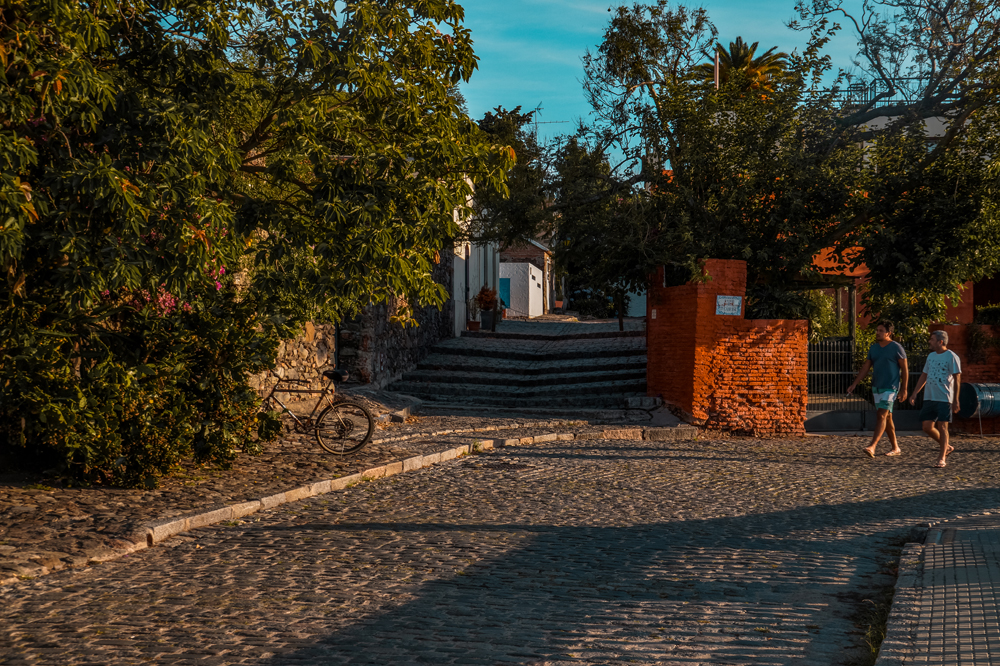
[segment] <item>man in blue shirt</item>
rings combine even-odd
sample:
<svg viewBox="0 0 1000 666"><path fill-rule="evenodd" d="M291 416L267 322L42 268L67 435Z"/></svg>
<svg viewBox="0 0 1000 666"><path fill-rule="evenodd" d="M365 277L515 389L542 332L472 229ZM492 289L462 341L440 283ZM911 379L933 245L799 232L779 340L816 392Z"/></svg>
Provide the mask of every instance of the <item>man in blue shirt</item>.
<svg viewBox="0 0 1000 666"><path fill-rule="evenodd" d="M877 418L872 440L869 446L863 449L867 456L874 458L877 444L883 433L887 433L892 449L884 455L891 456L900 455L901 451L897 439L892 414L894 400L904 401L907 397L908 365L905 351L901 345L891 339L895 325L889 320L881 320L876 326L876 342L872 344L856 379L847 390L848 395L853 393L870 369L874 368L872 383L873 397L877 410Z"/></svg>
<svg viewBox="0 0 1000 666"><path fill-rule="evenodd" d="M948 454L954 450L949 441L949 432L948 425L952 419L952 414L959 411L959 389L961 382L961 365L958 356L947 348L948 338L947 332L939 330L931 333L929 343L932 352L928 357L910 402L914 404L917 393L926 385L923 404L920 415L924 432L940 445L940 457L935 467L945 468Z"/></svg>

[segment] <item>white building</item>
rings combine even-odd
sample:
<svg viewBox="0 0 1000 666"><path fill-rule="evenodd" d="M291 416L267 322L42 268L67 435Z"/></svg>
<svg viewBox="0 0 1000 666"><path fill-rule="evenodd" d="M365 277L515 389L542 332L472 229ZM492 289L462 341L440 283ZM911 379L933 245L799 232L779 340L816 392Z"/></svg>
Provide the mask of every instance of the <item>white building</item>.
<svg viewBox="0 0 1000 666"><path fill-rule="evenodd" d="M499 295L506 304L508 316L523 317L536 317L544 314L545 296L545 280L544 271L529 262L505 262L500 264L500 284Z"/></svg>
<svg viewBox="0 0 1000 666"><path fill-rule="evenodd" d="M484 285L499 292L500 265L499 256L499 246L495 243L465 243L456 243L454 263L452 303L454 310L454 334L457 338L465 330L468 319L467 302L474 297Z"/></svg>

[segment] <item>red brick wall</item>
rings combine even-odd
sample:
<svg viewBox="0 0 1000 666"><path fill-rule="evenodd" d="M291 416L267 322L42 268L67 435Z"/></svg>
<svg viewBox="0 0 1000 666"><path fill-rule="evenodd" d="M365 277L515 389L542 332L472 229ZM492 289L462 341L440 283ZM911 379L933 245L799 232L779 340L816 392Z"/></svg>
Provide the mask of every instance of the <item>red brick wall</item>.
<svg viewBox="0 0 1000 666"><path fill-rule="evenodd" d="M746 296L746 262L726 260L706 260L704 268L710 278L709 282L662 288L662 270L654 277L647 299L647 391L689 414L695 422L713 428L753 434L802 433L805 418L807 389L807 325L806 321L746 320L743 316L715 315L717 295Z"/></svg>
<svg viewBox="0 0 1000 666"><path fill-rule="evenodd" d="M542 270L545 271L544 251L536 246L529 243L525 243L511 247L499 253L501 262L518 263L530 263Z"/></svg>

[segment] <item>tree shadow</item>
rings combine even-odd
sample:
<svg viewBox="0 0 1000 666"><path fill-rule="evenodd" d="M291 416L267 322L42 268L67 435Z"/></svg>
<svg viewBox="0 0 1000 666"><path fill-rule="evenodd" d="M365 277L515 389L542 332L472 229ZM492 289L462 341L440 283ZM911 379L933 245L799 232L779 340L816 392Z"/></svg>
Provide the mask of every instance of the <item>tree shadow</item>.
<svg viewBox="0 0 1000 666"><path fill-rule="evenodd" d="M315 643L271 658L266 664L409 663L499 664L504 663L830 664L839 663L861 642L851 619L860 601L858 594L875 586L879 567L890 556L879 550L923 520L997 507L1000 497L994 489L932 492L918 497L806 507L764 514L610 527L600 525L600 515L589 525L534 525L514 523L388 522L323 523L253 527L264 533L304 536L332 548L365 542L378 532L395 545L380 547L379 556L418 568L434 562L436 577L388 582L395 599L367 597L371 610L349 619ZM463 552L487 556L469 565L459 563ZM435 547L441 552L428 560L424 554ZM322 577L315 582L319 589L328 583Z"/></svg>

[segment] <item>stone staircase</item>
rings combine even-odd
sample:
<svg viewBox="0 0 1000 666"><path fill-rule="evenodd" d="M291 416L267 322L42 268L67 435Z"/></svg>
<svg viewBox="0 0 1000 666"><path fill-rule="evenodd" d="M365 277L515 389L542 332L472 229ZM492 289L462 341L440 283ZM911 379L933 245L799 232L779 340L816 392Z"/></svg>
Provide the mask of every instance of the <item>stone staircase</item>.
<svg viewBox="0 0 1000 666"><path fill-rule="evenodd" d="M648 410L659 406L659 399L646 398L646 343L642 321L629 321L626 331L618 332L618 324L581 322L561 323L504 321L495 332L465 332L462 337L442 342L413 370L405 374L388 389L414 396L424 401L421 413L438 411L542 414L569 416L611 411Z"/></svg>

